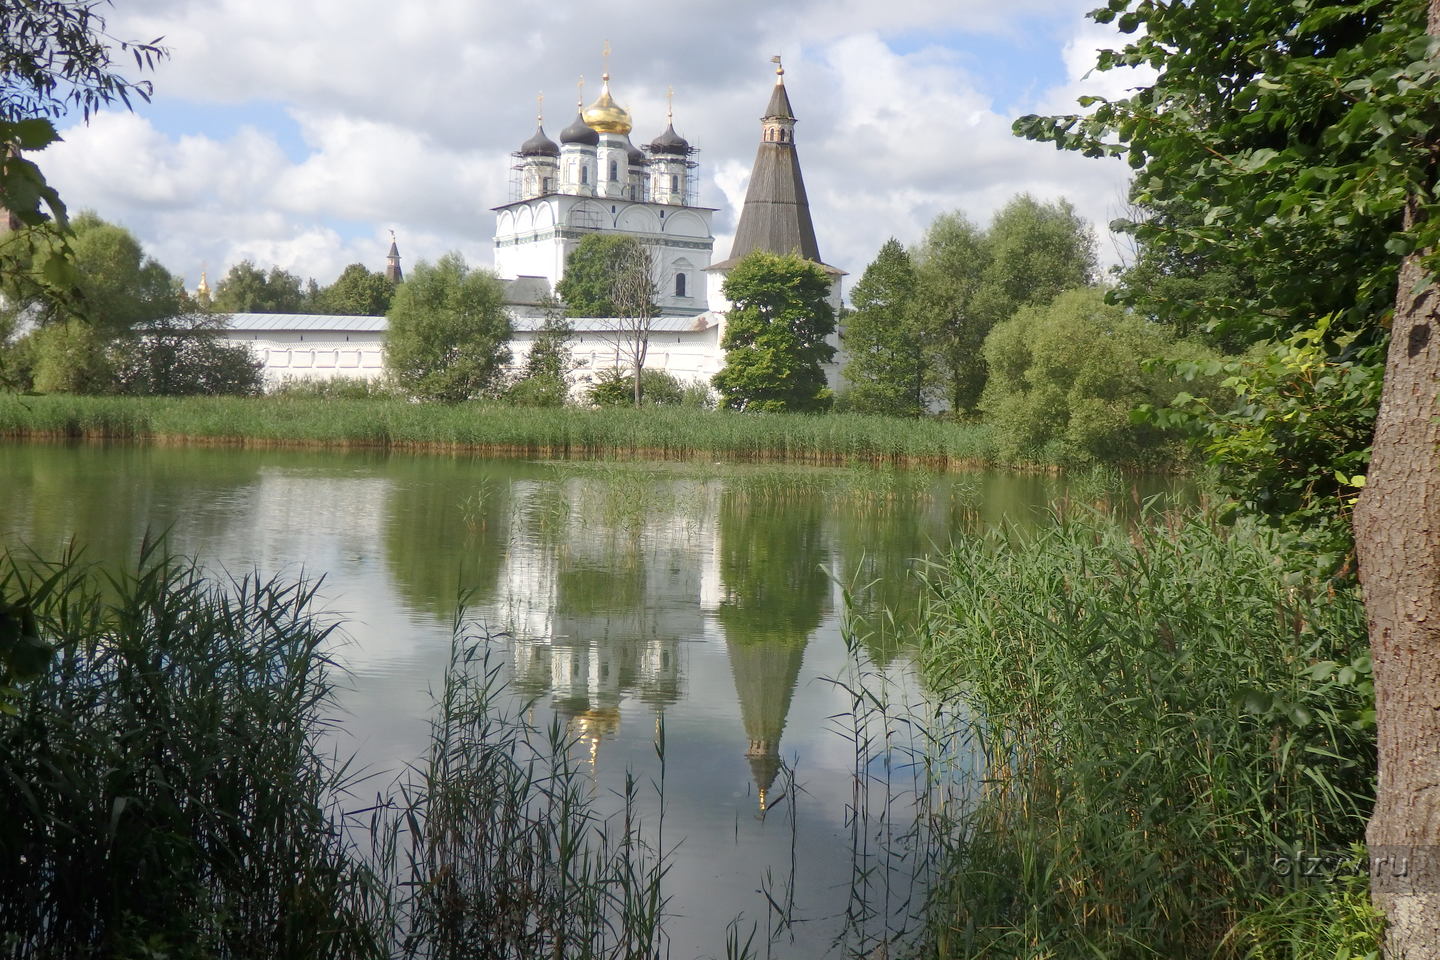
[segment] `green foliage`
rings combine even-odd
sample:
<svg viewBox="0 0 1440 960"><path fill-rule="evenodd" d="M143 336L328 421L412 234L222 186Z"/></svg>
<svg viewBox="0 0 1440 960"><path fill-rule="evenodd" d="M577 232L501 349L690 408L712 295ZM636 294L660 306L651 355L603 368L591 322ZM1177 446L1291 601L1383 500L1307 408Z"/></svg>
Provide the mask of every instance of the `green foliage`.
<svg viewBox="0 0 1440 960"><path fill-rule="evenodd" d="M506 403L526 407L563 407L569 396L569 387L565 381L547 374L537 374L522 378L512 383L505 392L504 397Z"/></svg>
<svg viewBox="0 0 1440 960"><path fill-rule="evenodd" d="M928 340L933 342L945 399L951 410L964 415L974 411L984 388L986 373L981 347L993 326L1024 306L1045 304L1062 291L1094 283L1096 266L1095 241L1088 224L1077 216L1067 200L1043 203L1023 193L1008 201L982 233L960 214L944 214L931 225L917 259L918 290L917 309Z"/></svg>
<svg viewBox="0 0 1440 960"><path fill-rule="evenodd" d="M566 315L573 317L619 317L614 299L614 284L634 243L633 239L620 234L587 234L567 256L563 276L556 285L556 293L564 303Z"/></svg>
<svg viewBox="0 0 1440 960"><path fill-rule="evenodd" d="M263 382L263 366L244 343L225 343L220 339L221 327L214 319L203 315L190 314L152 322L132 336L117 340L110 348L108 358L115 393L135 395L251 395L260 392Z"/></svg>
<svg viewBox="0 0 1440 960"><path fill-rule="evenodd" d="M386 369L398 385L423 399L457 402L493 394L500 388L505 367L510 359L511 322L504 306L504 289L489 271L468 268L458 252L444 255L434 266L420 261L405 282L398 288L390 310L385 352Z"/></svg>
<svg viewBox="0 0 1440 960"><path fill-rule="evenodd" d="M148 101L152 90L148 81L131 82L112 69L111 44L134 57L138 68L150 68L167 53L157 42L135 43L115 40L108 34L96 0L84 2L0 3L0 62L4 78L0 85L0 300L24 303L42 301L78 306L79 298L66 235L67 211L57 191L47 183L38 165L18 151L39 152L60 139L53 122L77 108L86 122L97 108L119 101L129 108L132 95Z"/></svg>
<svg viewBox="0 0 1440 960"><path fill-rule="evenodd" d="M607 368L597 372L586 396L590 403L599 406L633 405L634 389L634 377L630 372L619 368ZM662 370L644 369L641 374L640 386L643 405L668 406L681 404L684 394L684 388L674 376Z"/></svg>
<svg viewBox="0 0 1440 960"><path fill-rule="evenodd" d="M980 405L992 426L999 454L1004 460L1077 463L1155 461L1163 454L1164 433L1153 423L1135 422L1131 413L1138 405L1168 403L1182 386L1170 367L1146 362L1164 356L1198 359L1197 348L1172 341L1168 329L1105 302L1104 291L1092 288L1063 293L1045 306L1023 308L991 330L982 350L990 373ZM1199 384L1191 382L1190 391L1203 392Z"/></svg>
<svg viewBox="0 0 1440 960"><path fill-rule="evenodd" d="M573 325L569 323L557 302L551 301L546 306L545 317L526 356L523 378L543 377L564 384L576 366L571 354L570 345L574 338Z"/></svg>
<svg viewBox="0 0 1440 960"><path fill-rule="evenodd" d="M1299 579L1279 562L1294 544L1248 522L1229 529L1207 516L1149 516L1137 525L1085 514L1031 534L1011 531L957 541L949 561L927 575L933 601L926 616L924 668L934 688L959 700L957 715L983 756L962 822L953 825L949 873L934 889L931 910L941 955L1003 957L1311 957L1333 955L1281 948L1297 931L1253 923L1239 936L1236 920L1259 914L1307 880L1275 870L1276 858L1347 850L1362 834L1374 793L1375 728L1364 610L1357 591Z"/></svg>
<svg viewBox="0 0 1440 960"><path fill-rule="evenodd" d="M0 888L7 952L27 956L139 956L147 949L180 958L257 955L327 957L379 956L386 932L361 860L349 854L338 803L343 776L322 751L320 734L331 691L323 649L330 631L305 613L310 587L249 579L215 583L195 567L158 559L146 549L136 570L104 577L71 561L51 565L0 556L0 592L31 615L34 633L57 650L42 674L21 689L15 718L0 719L0 777L25 788L0 791L0 848L7 852L6 881Z"/></svg>
<svg viewBox="0 0 1440 960"><path fill-rule="evenodd" d="M824 410L832 398L821 364L832 359L836 350L824 339L835 331L834 311L829 302L830 278L822 268L795 255L780 256L757 250L741 260L728 274L721 292L733 306L728 315L721 344L726 353L725 367L712 379L727 409L775 412Z"/></svg>
<svg viewBox="0 0 1440 960"><path fill-rule="evenodd" d="M247 259L231 267L224 278L217 284L212 301L212 311L220 313L306 313L309 306L299 277L275 266L267 273L261 270L251 261Z"/></svg>
<svg viewBox="0 0 1440 960"><path fill-rule="evenodd" d="M925 412L930 371L930 355L916 306L917 277L909 255L894 237L886 242L850 293L855 310L843 319L843 334L848 360L844 373L851 386L847 394L848 407L855 412L915 417Z"/></svg>
<svg viewBox="0 0 1440 960"><path fill-rule="evenodd" d="M1359 382L1377 379L1354 366L1379 364L1386 338L1384 321L1394 302L1397 264L1411 250L1440 250L1440 218L1423 216L1406 232L1401 213L1409 195L1433 203L1431 133L1440 122L1436 41L1426 35L1424 0L1371 0L1342 6L1320 0L1263 0L1227 7L1224 16L1204 16L1191 5L1112 0L1091 16L1133 36L1122 49L1100 53L1098 70L1141 64L1159 71L1159 80L1118 101L1086 98L1087 116L1022 117L1015 132L1093 156L1124 155L1137 171L1131 197L1147 217L1124 226L1165 265L1189 258L1177 273L1188 277L1213 268L1236 277L1197 305L1157 303L1142 272L1119 295L1147 312L1167 315L1240 343L1306 341L1310 350ZM1363 474L1374 393L1368 389L1338 389L1330 399L1348 405L1321 413L1312 436L1310 417L1270 390L1286 376L1261 363L1251 385L1235 384L1236 406L1216 413L1237 424L1252 415L1254 403L1270 407L1267 416L1295 415L1283 430L1232 431L1224 455L1241 501L1277 511L1277 523L1310 523L1334 500L1334 483L1318 484L1313 499L1289 469L1282 495L1267 506L1267 473L1275 462L1297 465L1343 436L1348 442L1320 472ZM1241 447L1248 441L1259 470L1245 475ZM1294 510L1293 492L1305 502ZM1425 263L1434 274L1435 253Z"/></svg>
<svg viewBox="0 0 1440 960"><path fill-rule="evenodd" d="M1351 513L1369 461L1371 435L1379 402L1384 348L1368 337L1352 334L1338 339L1331 336L1329 317L1323 319L1279 343L1260 345L1242 358L1179 366L1182 372L1220 377L1220 390L1208 397L1181 394L1170 408L1144 410L1153 423L1188 431L1218 470L1219 487L1235 504L1275 522L1295 525L1303 534L1308 556L1326 573L1346 567L1351 549Z"/></svg>
<svg viewBox="0 0 1440 960"><path fill-rule="evenodd" d="M268 396L295 400L328 399L361 400L395 399L399 396L384 380L353 377L308 378L287 378L268 392Z"/></svg>
<svg viewBox="0 0 1440 960"><path fill-rule="evenodd" d="M42 393L69 393L88 394L109 392L113 378L106 351L107 343L97 328L78 319L69 319L39 328L30 334L23 344L24 358L21 363L28 369L32 388Z"/></svg>
<svg viewBox="0 0 1440 960"><path fill-rule="evenodd" d="M361 316L381 316L387 314L396 287L382 273L368 270L363 264L356 263L347 266L332 284L316 293L310 305L317 312L338 315Z"/></svg>

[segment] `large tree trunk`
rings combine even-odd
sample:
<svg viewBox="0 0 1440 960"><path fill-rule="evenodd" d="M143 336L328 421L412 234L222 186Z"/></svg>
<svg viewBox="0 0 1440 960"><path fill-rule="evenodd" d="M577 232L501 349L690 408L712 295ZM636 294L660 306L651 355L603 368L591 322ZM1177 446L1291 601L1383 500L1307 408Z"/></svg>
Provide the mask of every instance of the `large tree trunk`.
<svg viewBox="0 0 1440 960"><path fill-rule="evenodd" d="M1373 899L1388 921L1384 952L1388 960L1440 960L1440 418L1440 288L1432 283L1415 291L1425 272L1414 254L1402 264L1371 465L1355 514L1354 526L1374 664L1378 732L1378 793L1367 832ZM1440 36L1440 0L1430 0L1429 31ZM1406 213L1407 228L1420 216L1420 199L1415 197Z"/></svg>

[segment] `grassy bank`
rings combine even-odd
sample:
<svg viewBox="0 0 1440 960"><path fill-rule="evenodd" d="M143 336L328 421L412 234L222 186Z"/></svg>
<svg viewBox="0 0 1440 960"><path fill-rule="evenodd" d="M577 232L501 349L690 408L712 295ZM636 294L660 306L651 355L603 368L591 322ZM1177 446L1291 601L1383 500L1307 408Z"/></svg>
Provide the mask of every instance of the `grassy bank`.
<svg viewBox="0 0 1440 960"><path fill-rule="evenodd" d="M961 703L961 716L984 718L962 730L983 753L984 769L945 858L945 878L932 893L936 953L948 957L1047 958L1364 956L1376 950L1376 921L1365 900L1366 876L1337 868L1361 838L1374 790L1373 702L1363 609L1353 588L1307 583L1285 570L1282 542L1256 529L1218 527L1203 515L1132 526L1089 514L1040 532L962 541L946 566L931 569L925 669L932 685ZM1306 856L1324 858L1320 880L1299 877Z"/></svg>
<svg viewBox="0 0 1440 960"><path fill-rule="evenodd" d="M137 398L0 395L0 438L119 439L167 443L211 443L250 446L322 446L498 453L550 457L629 456L683 459L707 457L828 464L856 462L914 463L940 467L975 466L993 461L989 432L981 426L854 415L744 414L683 408L608 409L534 408L472 404L449 406L382 399L246 398Z"/></svg>

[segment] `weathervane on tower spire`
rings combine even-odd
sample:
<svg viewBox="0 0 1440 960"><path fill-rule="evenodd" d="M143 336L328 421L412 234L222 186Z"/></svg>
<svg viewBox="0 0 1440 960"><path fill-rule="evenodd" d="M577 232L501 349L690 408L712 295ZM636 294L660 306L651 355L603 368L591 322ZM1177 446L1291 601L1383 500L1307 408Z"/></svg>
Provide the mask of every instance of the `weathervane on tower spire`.
<svg viewBox="0 0 1440 960"><path fill-rule="evenodd" d="M776 65L777 84L783 83L784 68L783 68L781 55L774 55L769 60Z"/></svg>

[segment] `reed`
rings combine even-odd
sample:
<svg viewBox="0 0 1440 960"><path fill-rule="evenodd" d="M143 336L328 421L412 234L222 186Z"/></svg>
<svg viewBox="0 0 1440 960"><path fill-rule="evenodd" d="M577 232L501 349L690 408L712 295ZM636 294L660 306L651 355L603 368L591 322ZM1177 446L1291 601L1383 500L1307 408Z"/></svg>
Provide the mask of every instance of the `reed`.
<svg viewBox="0 0 1440 960"><path fill-rule="evenodd" d="M947 563L929 569L924 665L930 683L976 720L958 725L947 745L943 725L931 729L938 753L968 741L984 759L952 829L932 832L946 845L947 868L931 892L932 946L936 955L1032 958L1196 956L1308 957L1339 936L1374 950L1374 927L1353 902L1276 867L1287 858L1345 852L1360 838L1374 791L1373 700L1362 606L1352 587L1309 582L1287 570L1284 541L1252 527L1223 528L1204 514L1149 516L1135 525L1074 511L1047 529L1003 532L958 543ZM1329 942L1295 933L1325 928Z"/></svg>
<svg viewBox="0 0 1440 960"><path fill-rule="evenodd" d="M335 673L328 655L335 628L309 613L314 584L212 576L147 544L133 573L105 573L70 556L54 563L0 554L0 628L10 629L18 612L55 651L42 675L6 693L0 734L0 955L13 957L348 958L631 958L664 954L664 747L659 738L661 814L645 825L637 814L641 785L629 779L620 816L608 821L595 812L573 739L558 723L540 732L526 724L485 653L489 639L457 622L451 660L435 708L429 750L397 782L360 811L346 761L323 748Z"/></svg>
<svg viewBox="0 0 1440 960"><path fill-rule="evenodd" d="M360 399L295 395L256 397L134 398L0 395L0 437L45 439L134 440L162 443L209 443L245 446L322 446L517 454L564 458L606 456L663 459L715 458L831 464L860 463L926 464L941 468L983 465L994 460L988 430L982 426L855 415L745 414L689 408L601 409L516 407L475 403L450 406L383 398Z"/></svg>
<svg viewBox="0 0 1440 960"><path fill-rule="evenodd" d="M382 955L386 935L382 894L345 841L340 803L347 780L346 767L319 747L331 692L325 648L332 629L306 614L314 585L241 578L212 580L195 566L168 562L147 545L134 572L106 575L70 557L54 564L0 557L0 596L13 607L32 610L40 635L56 647L49 670L18 693L15 716L0 719L0 874L0 947L7 956L370 957Z"/></svg>

